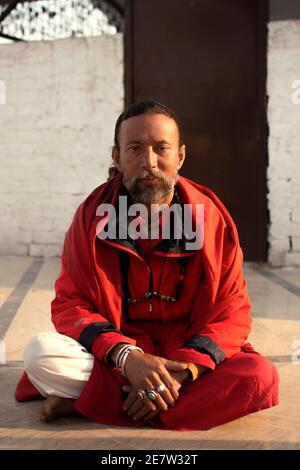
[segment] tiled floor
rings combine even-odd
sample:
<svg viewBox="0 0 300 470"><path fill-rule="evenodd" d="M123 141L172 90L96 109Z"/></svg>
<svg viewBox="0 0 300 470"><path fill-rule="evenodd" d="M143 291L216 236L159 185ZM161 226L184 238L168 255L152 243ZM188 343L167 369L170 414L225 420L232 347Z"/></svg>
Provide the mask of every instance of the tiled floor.
<svg viewBox="0 0 300 470"><path fill-rule="evenodd" d="M41 423L37 418L41 402L16 403L13 394L14 388L22 369L22 354L24 346L33 334L53 328L50 322L50 302L53 297L53 284L59 270L59 259L52 259L47 261L18 257L0 257L0 336L3 340L0 361L3 360L3 344L6 348L6 364L0 365L0 449L150 449L300 449L300 270L292 269L270 269L266 266L247 264L244 271L248 284L252 303L253 327L250 340L254 347L273 361L278 369L281 378L280 391L280 405L272 409L256 413L208 431L179 432L153 430L149 428L133 429L101 426L78 418L65 418L50 424Z"/></svg>

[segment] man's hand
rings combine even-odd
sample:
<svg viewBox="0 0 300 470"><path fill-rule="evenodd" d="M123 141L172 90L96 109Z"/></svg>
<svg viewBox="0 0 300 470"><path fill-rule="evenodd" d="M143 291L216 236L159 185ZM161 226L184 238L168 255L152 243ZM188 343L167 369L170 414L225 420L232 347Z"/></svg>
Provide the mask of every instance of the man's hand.
<svg viewBox="0 0 300 470"><path fill-rule="evenodd" d="M124 386L121 388L129 394L124 403L123 408L125 410L127 410L128 415L133 417L133 420L143 419L148 420L152 419L159 414L162 410L153 402L146 398L142 400L137 396L137 392L134 387L130 386ZM174 386L177 392L178 393L184 381L188 378L188 373L186 369L182 371L169 371L170 375L174 381Z"/></svg>
<svg viewBox="0 0 300 470"><path fill-rule="evenodd" d="M171 376L174 380L176 384L177 389L178 393L180 389L184 382L189 378L189 374L187 370L183 370L185 371L170 371L170 374Z"/></svg>
<svg viewBox="0 0 300 470"><path fill-rule="evenodd" d="M168 360L164 358L136 350L131 350L128 355L125 364L125 373L131 387L127 389L129 395L124 403L124 410L127 410L129 415L133 415L137 420L152 412L167 410L169 406L174 406L175 402L179 396L178 391L181 386L178 381L178 377L170 375L174 372L186 372L182 375L189 375L186 370L187 364L183 362ZM142 401L137 395L138 390L157 390L157 386L165 385L164 390L157 394L155 401L152 401L146 396ZM110 355L111 359L115 364L118 353L123 346L122 344L118 344L111 350Z"/></svg>
<svg viewBox="0 0 300 470"><path fill-rule="evenodd" d="M146 390L152 389L156 390L159 385L164 384L165 388L158 396L155 402L158 407L162 410L166 410L169 406L173 406L178 397L178 386L176 380L171 376L171 372L177 372L184 371L188 364L175 361L168 360L161 357L133 350L128 355L125 365L125 370L127 378L130 383L136 391L141 389Z"/></svg>
<svg viewBox="0 0 300 470"><path fill-rule="evenodd" d="M143 400L137 396L137 391L130 385L126 385L122 387L123 391L128 392L129 394L125 401L123 405L123 410L127 411L128 415L132 416L133 420L146 419L151 419L162 411L153 401L150 401L146 396Z"/></svg>

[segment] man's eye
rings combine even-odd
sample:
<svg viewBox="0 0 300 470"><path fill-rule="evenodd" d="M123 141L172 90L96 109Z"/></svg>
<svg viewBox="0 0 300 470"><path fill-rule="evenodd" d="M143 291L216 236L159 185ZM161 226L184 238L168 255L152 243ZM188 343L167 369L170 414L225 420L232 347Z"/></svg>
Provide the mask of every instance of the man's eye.
<svg viewBox="0 0 300 470"><path fill-rule="evenodd" d="M136 151L140 148L138 146L134 146L130 148L130 150L135 151Z"/></svg>

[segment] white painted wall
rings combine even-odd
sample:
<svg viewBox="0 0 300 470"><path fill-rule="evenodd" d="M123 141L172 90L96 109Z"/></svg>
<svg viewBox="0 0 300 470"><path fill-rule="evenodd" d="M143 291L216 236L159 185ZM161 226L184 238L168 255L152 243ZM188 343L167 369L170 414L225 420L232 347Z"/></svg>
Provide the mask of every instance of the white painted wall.
<svg viewBox="0 0 300 470"><path fill-rule="evenodd" d="M65 232L68 228L75 210L83 199L97 186L106 179L110 158L115 120L123 109L124 92L123 77L123 34L115 34L83 39L68 39L49 42L29 42L0 45L0 79L6 83L6 105L0 105L0 253L40 256L53 256L60 255Z"/></svg>
<svg viewBox="0 0 300 470"><path fill-rule="evenodd" d="M274 266L283 266L300 265L300 90L292 89L292 83L300 78L300 20L289 20L280 21L270 21L269 26L268 53L268 76L267 80L269 137L268 202L270 214L269 241L269 261ZM291 97L294 93L294 99L299 103L293 103Z"/></svg>

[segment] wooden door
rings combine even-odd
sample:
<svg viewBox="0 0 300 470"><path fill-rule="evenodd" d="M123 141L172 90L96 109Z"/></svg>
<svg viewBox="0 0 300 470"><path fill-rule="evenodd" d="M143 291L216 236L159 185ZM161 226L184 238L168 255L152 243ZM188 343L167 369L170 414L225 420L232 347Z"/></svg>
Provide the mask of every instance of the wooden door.
<svg viewBox="0 0 300 470"><path fill-rule="evenodd" d="M174 108L182 121L183 135L187 148L187 157L181 174L212 189L221 199L236 222L245 259L255 261L265 261L267 256L267 230L268 218L266 188L267 146L267 132L265 103L267 2L260 0L127 0L125 4L125 89L126 105L147 97L156 99Z"/></svg>

